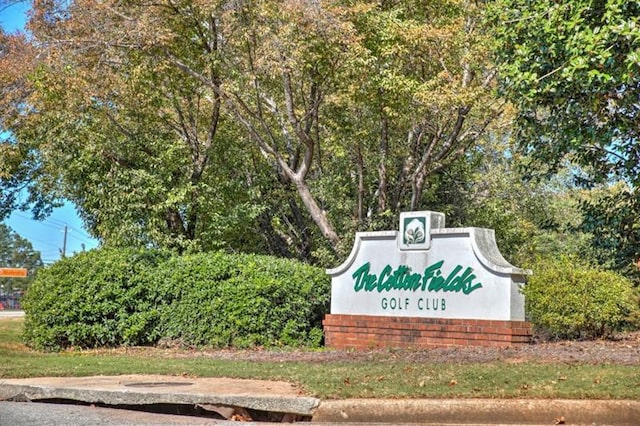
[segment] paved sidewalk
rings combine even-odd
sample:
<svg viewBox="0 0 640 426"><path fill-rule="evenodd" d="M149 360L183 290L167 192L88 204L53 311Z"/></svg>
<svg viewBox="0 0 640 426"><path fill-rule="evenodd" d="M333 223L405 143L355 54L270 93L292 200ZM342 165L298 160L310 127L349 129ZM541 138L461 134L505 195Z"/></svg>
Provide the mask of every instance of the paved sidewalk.
<svg viewBox="0 0 640 426"><path fill-rule="evenodd" d="M110 405L135 405L172 404L231 407L269 412L284 413L301 416L311 416L319 405L319 399L302 395L301 391L288 382L218 378L194 378L178 376L143 375L124 375L120 376L60 377L17 379L0 379L0 400L27 401L59 399Z"/></svg>
<svg viewBox="0 0 640 426"><path fill-rule="evenodd" d="M20 318L25 316L25 312L21 310L0 310L0 319L11 318Z"/></svg>
<svg viewBox="0 0 640 426"><path fill-rule="evenodd" d="M18 379L0 379L0 400L21 402L43 400L67 400L114 406L129 406L167 404L202 407L215 412L230 420L236 414L242 416L253 410L271 413L287 413L283 420L306 418L317 424L355 423L382 424L530 424L640 425L640 401L596 400L449 399L445 400L415 399L382 400L374 399L322 400L303 395L300 389L287 382L217 378L194 378L178 376L143 375L126 375L124 376L66 377Z"/></svg>

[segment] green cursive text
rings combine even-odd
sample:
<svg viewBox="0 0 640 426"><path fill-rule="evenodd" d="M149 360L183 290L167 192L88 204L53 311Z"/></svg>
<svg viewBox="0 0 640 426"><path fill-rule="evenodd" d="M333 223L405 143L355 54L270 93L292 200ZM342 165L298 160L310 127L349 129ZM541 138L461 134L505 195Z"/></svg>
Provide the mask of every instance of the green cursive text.
<svg viewBox="0 0 640 426"><path fill-rule="evenodd" d="M355 293L360 291L371 292L375 290L379 292L394 290L439 292L461 292L467 295L483 286L478 282L474 283L475 276L472 268L468 267L461 273L463 266L456 265L446 278L442 275L441 268L444 263L444 259L425 268L423 273L412 273L410 266L400 265L394 270L390 265L386 265L378 276L370 273L370 262L365 263L352 274Z"/></svg>

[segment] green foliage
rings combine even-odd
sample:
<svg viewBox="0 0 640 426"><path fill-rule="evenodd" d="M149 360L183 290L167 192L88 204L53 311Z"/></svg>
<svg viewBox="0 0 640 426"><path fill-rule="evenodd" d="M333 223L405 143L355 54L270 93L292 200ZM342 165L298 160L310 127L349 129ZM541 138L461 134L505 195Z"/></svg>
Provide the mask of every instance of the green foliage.
<svg viewBox="0 0 640 426"><path fill-rule="evenodd" d="M26 311L25 340L31 346L38 349L57 350L69 347L90 348L108 346L154 344L160 340L190 345L232 346L243 347L258 345L271 346L319 346L322 338L321 319L328 310L329 296L329 279L322 270L292 261L262 256L209 253L172 257L168 252L130 249L101 249L82 254L62 261L43 271L28 292L23 303Z"/></svg>
<svg viewBox="0 0 640 426"><path fill-rule="evenodd" d="M638 56L640 29L636 24L640 4L634 1L618 0L599 2L588 0L548 2L544 1L502 0L495 2L493 8L493 27L495 31L497 59L500 64L502 90L518 108L519 139L526 150L532 150L536 159L543 165L559 165L567 153L582 165L592 166L595 179L607 179L613 173L637 184L640 175L636 166L638 131L637 121L640 110L637 101L640 60Z"/></svg>
<svg viewBox="0 0 640 426"><path fill-rule="evenodd" d="M588 186L621 182L630 185L627 192L601 197L601 202L585 202L583 209L585 216L585 231L594 233L594 249L610 257L598 259L603 263L613 262L617 270L630 275L629 264L636 261L639 253L638 232L633 226L640 211L637 191L640 181L639 154L640 106L637 101L640 84L640 27L637 23L640 12L640 2L620 0L601 1L583 0L549 2L545 1L499 0L492 3L491 23L494 30L496 58L499 66L501 93L518 108L515 133L521 149L530 156L532 172L553 172L568 159L581 168L580 181Z"/></svg>
<svg viewBox="0 0 640 426"><path fill-rule="evenodd" d="M522 290L526 299L526 310L537 332L556 338L594 338L610 336L613 332L620 331L631 317L638 311L638 306L633 301L633 292L631 282L617 273L592 267L576 258L562 256L556 259L541 259L532 268L534 273Z"/></svg>
<svg viewBox="0 0 640 426"><path fill-rule="evenodd" d="M637 262L640 257L640 224L637 219L637 214L640 210L640 194L624 183L593 189L581 205L585 215L582 227L593 236L593 243L598 261L603 264L609 264L612 268L630 278L637 284L640 280L640 275L638 271Z"/></svg>

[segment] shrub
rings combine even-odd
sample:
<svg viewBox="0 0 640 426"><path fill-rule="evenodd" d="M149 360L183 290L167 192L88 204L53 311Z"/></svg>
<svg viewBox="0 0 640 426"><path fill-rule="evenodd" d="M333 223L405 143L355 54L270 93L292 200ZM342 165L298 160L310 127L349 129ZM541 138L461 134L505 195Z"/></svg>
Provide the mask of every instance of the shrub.
<svg viewBox="0 0 640 426"><path fill-rule="evenodd" d="M218 254L198 254L173 259L162 266L160 274L166 277L158 294L171 295L165 299L168 304L161 314L161 334L166 338L190 345L205 345L218 347L281 346L319 346L322 338L322 317L328 312L330 295L329 278L323 270L290 260L254 255L231 255Z"/></svg>
<svg viewBox="0 0 640 426"><path fill-rule="evenodd" d="M72 346L87 348L105 346L149 344L157 338L154 333L159 316L158 308L148 296L149 283L153 280L155 268L170 256L167 252L127 249L100 249L81 254L58 262L52 266L41 270L26 294L23 303L26 313L24 338L28 345L38 349L55 350Z"/></svg>
<svg viewBox="0 0 640 426"><path fill-rule="evenodd" d="M99 249L63 260L40 272L23 300L26 313L24 338L27 344L37 349L56 350L72 346L86 348L109 346L154 344L161 339L180 342L188 345L233 346L276 345L319 346L322 338L321 321L329 306L329 279L323 270L293 261L264 256L211 253L173 257L167 252L127 249Z"/></svg>
<svg viewBox="0 0 640 426"><path fill-rule="evenodd" d="M526 310L535 330L540 333L546 334L553 338L591 338L606 337L623 328L627 320L637 309L633 302L633 292L631 282L619 274L589 266L572 257L563 257L556 259L539 260L533 268L533 275L523 289L526 300Z"/></svg>

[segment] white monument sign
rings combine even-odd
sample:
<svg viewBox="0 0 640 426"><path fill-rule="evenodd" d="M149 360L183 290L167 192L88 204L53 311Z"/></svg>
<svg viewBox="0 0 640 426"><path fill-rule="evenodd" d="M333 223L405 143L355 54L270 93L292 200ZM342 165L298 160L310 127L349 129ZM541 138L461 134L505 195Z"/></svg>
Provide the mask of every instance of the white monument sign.
<svg viewBox="0 0 640 426"><path fill-rule="evenodd" d="M326 271L332 277L331 314L339 314L520 321L524 321L524 298L519 287L524 284L524 277L532 272L515 267L505 260L498 250L493 230L478 228L444 228L445 218L443 213L425 211L401 213L399 231L365 232L357 234L352 252L342 266Z"/></svg>

